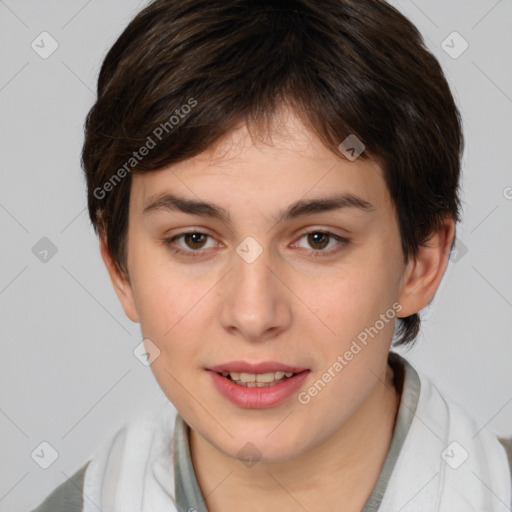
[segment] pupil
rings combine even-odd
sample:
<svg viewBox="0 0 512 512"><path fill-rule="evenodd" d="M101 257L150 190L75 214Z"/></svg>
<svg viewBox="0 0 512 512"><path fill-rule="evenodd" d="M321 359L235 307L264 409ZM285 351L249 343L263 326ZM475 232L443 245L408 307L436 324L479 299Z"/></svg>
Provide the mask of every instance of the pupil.
<svg viewBox="0 0 512 512"><path fill-rule="evenodd" d="M193 248L199 248L201 247L201 243L196 239L199 238L204 238L204 235L200 233L191 233L185 235L185 241L186 239L188 245ZM192 244L188 243L192 238Z"/></svg>
<svg viewBox="0 0 512 512"><path fill-rule="evenodd" d="M323 248L327 246L328 244L328 235L324 233L319 232L315 232L308 235L309 240L308 240L312 245L320 243L321 245L322 246L318 248ZM324 239L326 243L322 243L320 239Z"/></svg>

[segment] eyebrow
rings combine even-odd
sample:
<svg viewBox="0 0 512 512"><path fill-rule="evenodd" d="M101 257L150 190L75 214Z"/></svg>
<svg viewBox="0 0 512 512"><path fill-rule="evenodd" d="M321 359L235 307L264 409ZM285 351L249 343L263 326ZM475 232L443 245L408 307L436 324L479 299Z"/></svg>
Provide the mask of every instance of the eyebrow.
<svg viewBox="0 0 512 512"><path fill-rule="evenodd" d="M307 200L299 200L280 212L277 219L277 223L307 215L349 208L355 208L367 212L374 211L373 205L360 197L351 193L345 193L322 198L318 198ZM219 220L227 224L231 224L231 217L229 211L219 206L212 203L179 197L170 193L163 193L151 198L148 204L143 209L143 215L158 211L178 211L190 214L209 217Z"/></svg>

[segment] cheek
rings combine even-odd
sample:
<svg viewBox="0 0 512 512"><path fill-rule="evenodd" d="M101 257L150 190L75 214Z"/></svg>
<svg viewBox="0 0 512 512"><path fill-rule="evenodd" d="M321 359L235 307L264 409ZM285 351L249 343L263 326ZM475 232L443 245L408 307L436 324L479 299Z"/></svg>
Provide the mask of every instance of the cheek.
<svg viewBox="0 0 512 512"><path fill-rule="evenodd" d="M148 338L158 347L161 356L152 363L152 370L163 387L173 388L173 375L181 381L185 378L193 377L193 372L201 372L198 361L203 360L205 351L210 346L208 338L212 334L215 306L215 286L222 286L222 281L216 273L194 275L182 265L174 264L168 259L162 262L155 258L151 261L146 259L144 265L139 265L134 288L134 294L143 337Z"/></svg>
<svg viewBox="0 0 512 512"><path fill-rule="evenodd" d="M368 366L378 369L389 348L395 326L397 311L399 268L386 254L385 250L373 251L366 256L360 255L351 265L331 276L329 287L320 286L309 295L309 301L315 305L314 311L329 329L324 329L326 343L321 343L324 358L329 365L333 363L339 355L346 355L352 368Z"/></svg>
<svg viewBox="0 0 512 512"><path fill-rule="evenodd" d="M141 329L144 337L152 339L157 344L163 344L167 338L172 337L176 331L179 331L181 322L189 315L194 315L194 306L200 299L195 297L200 293L200 284L193 285L187 277L170 260L165 258L165 251L160 248L149 248L144 250L141 245L132 252L131 272L133 276L132 286L136 308L139 315Z"/></svg>
<svg viewBox="0 0 512 512"><path fill-rule="evenodd" d="M185 278L176 276L161 276L148 278L144 286L139 287L136 293L136 300L140 316L141 327L145 336L152 337L164 346L169 346L174 339L180 339L185 336L191 346L195 338L194 334L198 329L202 315L204 315L204 305L201 300L207 292L207 288L192 286Z"/></svg>
<svg viewBox="0 0 512 512"><path fill-rule="evenodd" d="M370 262L362 262L358 265L351 266L345 273L332 276L330 285L317 290L310 295L318 311L323 313L324 318L336 326L335 330L337 334L354 334L353 329L375 323L381 313L385 313L387 309L391 307L397 296L399 290L394 282L394 273L389 269L385 268L385 262L377 260Z"/></svg>
<svg viewBox="0 0 512 512"><path fill-rule="evenodd" d="M141 324L154 326L157 324L171 326L173 321L179 319L185 312L185 302L193 295L194 287L190 286L190 280L183 271L183 267L173 262L169 251L146 235L135 232L130 239L134 241L130 248L130 272L133 276L134 299L141 318Z"/></svg>
<svg viewBox="0 0 512 512"><path fill-rule="evenodd" d="M160 351L159 356L151 363L151 369L157 381L169 400L177 407L186 410L190 407L187 396L183 391L183 386L189 388L201 371L198 366L194 365L202 351L201 347L205 332L209 332L204 325L206 316L205 308L206 302L202 300L210 287L203 285L191 286L190 279L177 272L163 271L155 266L148 265L138 275L135 297L138 309L142 334L145 339L150 339Z"/></svg>

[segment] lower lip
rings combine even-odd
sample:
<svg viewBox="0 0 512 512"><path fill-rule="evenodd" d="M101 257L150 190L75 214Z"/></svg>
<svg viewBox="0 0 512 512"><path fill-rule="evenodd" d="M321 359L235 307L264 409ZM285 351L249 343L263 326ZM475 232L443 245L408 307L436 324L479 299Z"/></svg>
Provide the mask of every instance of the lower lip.
<svg viewBox="0 0 512 512"><path fill-rule="evenodd" d="M248 387L237 384L225 377L215 372L208 370L218 391L226 398L234 404L246 408L267 408L276 406L288 398L301 387L310 371L308 370L299 373L292 377L271 386L259 387Z"/></svg>

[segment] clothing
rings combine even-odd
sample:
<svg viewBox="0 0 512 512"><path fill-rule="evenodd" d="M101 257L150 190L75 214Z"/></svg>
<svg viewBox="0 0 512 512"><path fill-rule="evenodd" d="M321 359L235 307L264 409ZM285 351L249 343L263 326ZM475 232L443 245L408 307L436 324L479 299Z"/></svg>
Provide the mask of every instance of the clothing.
<svg viewBox="0 0 512 512"><path fill-rule="evenodd" d="M474 511L505 512L512 503L512 439L504 440L487 430L480 431L474 420L455 404L445 399L428 379L419 375L407 361L397 354L390 352L389 363L394 370L395 385L401 397L391 443L377 482L362 512L433 512ZM189 427L169 402L163 406L145 412L123 428L96 453L95 457L76 472L71 479L60 486L33 512L96 512L98 508L105 512L191 511L207 512L191 461L189 446Z"/></svg>

